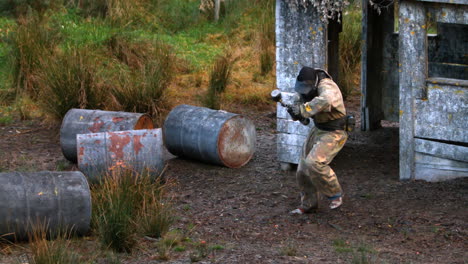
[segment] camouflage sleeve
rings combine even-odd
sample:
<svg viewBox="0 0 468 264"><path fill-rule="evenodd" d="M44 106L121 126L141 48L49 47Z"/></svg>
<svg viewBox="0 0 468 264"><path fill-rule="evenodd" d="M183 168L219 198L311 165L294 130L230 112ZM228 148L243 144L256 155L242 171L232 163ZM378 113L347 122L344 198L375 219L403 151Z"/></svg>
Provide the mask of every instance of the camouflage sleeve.
<svg viewBox="0 0 468 264"><path fill-rule="evenodd" d="M311 117L315 115L320 112L330 112L333 99L333 93L329 91L331 90L325 89L319 96L315 97L312 101L302 104L300 108L301 112L301 115L307 118Z"/></svg>

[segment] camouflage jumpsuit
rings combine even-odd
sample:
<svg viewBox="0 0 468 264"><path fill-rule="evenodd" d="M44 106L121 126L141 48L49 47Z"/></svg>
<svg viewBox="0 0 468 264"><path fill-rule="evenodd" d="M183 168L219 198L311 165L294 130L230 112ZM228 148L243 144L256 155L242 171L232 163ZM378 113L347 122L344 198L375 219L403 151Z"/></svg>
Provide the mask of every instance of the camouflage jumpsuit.
<svg viewBox="0 0 468 264"><path fill-rule="evenodd" d="M318 204L318 196L319 192L330 198L341 197L342 190L335 173L329 166L330 163L344 145L348 137L347 133L343 130L325 131L315 127L310 130L307 140L304 144L296 175L301 192L301 207L305 210L317 208ZM341 93L336 83L328 77L321 80L318 86L318 96L311 101L301 105L301 114L305 117L313 117L315 123L323 123L346 116L346 112Z"/></svg>

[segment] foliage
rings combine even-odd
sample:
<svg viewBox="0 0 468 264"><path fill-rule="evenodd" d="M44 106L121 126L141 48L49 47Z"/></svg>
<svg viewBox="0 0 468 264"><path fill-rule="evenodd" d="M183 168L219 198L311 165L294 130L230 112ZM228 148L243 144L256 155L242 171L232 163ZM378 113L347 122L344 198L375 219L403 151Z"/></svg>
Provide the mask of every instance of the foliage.
<svg viewBox="0 0 468 264"><path fill-rule="evenodd" d="M273 49L275 48L275 31L274 8L274 4L270 1L266 1L264 8L269 12L262 13L261 22L259 23L260 41L259 39L260 47L260 75L264 76L269 73L272 69L273 65L275 61L275 53Z"/></svg>
<svg viewBox="0 0 468 264"><path fill-rule="evenodd" d="M100 56L89 52L85 49L71 49L62 54L55 54L49 57L40 59L41 69L38 74L37 87L39 87L39 94L38 103L45 113L49 114L56 119L60 119L72 108L89 108L94 109L99 108L103 105L104 95L97 76L97 62Z"/></svg>
<svg viewBox="0 0 468 264"><path fill-rule="evenodd" d="M12 73L17 96L23 95L27 95L35 99L38 97L39 91L37 85L37 71L41 66L41 59L51 57L60 40L59 32L53 29L48 28L45 21L36 16L31 16L18 25L17 30L8 37L12 47L11 57L12 65Z"/></svg>
<svg viewBox="0 0 468 264"><path fill-rule="evenodd" d="M230 80L232 69L236 59L234 59L232 53L229 51L223 55L219 55L216 60L213 66L212 70L210 74L210 80L207 94L205 100L205 106L214 109L220 109L220 98L221 94L225 91L228 84Z"/></svg>
<svg viewBox="0 0 468 264"><path fill-rule="evenodd" d="M361 12L357 7L346 11L343 17L343 29L340 35L339 52L340 56L339 61L339 86L345 100L359 84L360 76L361 46Z"/></svg>
<svg viewBox="0 0 468 264"><path fill-rule="evenodd" d="M98 237L102 245L106 248L110 248L118 252L130 252L135 243L135 235L138 233L142 234L161 235L165 233L173 218L169 214L170 203L165 203L165 186L161 185L160 180L152 180L149 172L136 172L129 169L117 167L109 174L104 177L100 186L95 186L93 193L93 224Z"/></svg>
<svg viewBox="0 0 468 264"><path fill-rule="evenodd" d="M173 33L185 30L198 24L201 20L200 13L198 9L199 1L189 0L151 0L152 8L156 14L157 20L163 27L166 30Z"/></svg>
<svg viewBox="0 0 468 264"><path fill-rule="evenodd" d="M30 239L31 241L30 246L31 254L28 255L28 262L32 264L73 264L78 263L79 256L70 249L70 241L68 240L69 236L67 233L63 234L59 234L55 240L49 241L47 237L46 225L40 225L33 228L32 234L30 234Z"/></svg>
<svg viewBox="0 0 468 264"><path fill-rule="evenodd" d="M127 67L120 67L118 76L114 76L120 81L116 84L113 84L111 91L118 108L127 111L148 113L156 119L161 118L163 112L167 110L168 106L165 96L165 92L171 82L176 70L175 65L176 61L173 55L171 47L159 41L147 42L131 42L130 39L120 36L114 36L108 43L108 48L116 59ZM112 80L112 78L107 79Z"/></svg>
<svg viewBox="0 0 468 264"><path fill-rule="evenodd" d="M62 0L5 0L0 3L0 13L8 14L12 14L17 17L22 17L30 15L34 13L42 18L49 9L56 9L61 6Z"/></svg>
<svg viewBox="0 0 468 264"><path fill-rule="evenodd" d="M79 9L80 14L86 17L97 17L106 19L111 24L117 26L127 26L132 24L141 25L152 21L154 17L151 13L147 11L146 5L146 1L110 0L74 0L71 5Z"/></svg>

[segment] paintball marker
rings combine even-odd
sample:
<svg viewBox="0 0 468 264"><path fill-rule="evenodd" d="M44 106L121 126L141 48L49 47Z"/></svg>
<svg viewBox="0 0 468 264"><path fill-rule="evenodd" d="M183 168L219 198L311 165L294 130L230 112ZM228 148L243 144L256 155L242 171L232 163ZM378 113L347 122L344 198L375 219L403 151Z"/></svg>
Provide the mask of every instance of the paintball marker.
<svg viewBox="0 0 468 264"><path fill-rule="evenodd" d="M308 118L304 118L303 116L294 114L292 110L292 105L284 103L282 99L282 94L280 90L276 89L270 93L272 100L279 103L284 107L287 108L288 112L291 116L294 121L298 121L307 126L310 122L310 119Z"/></svg>

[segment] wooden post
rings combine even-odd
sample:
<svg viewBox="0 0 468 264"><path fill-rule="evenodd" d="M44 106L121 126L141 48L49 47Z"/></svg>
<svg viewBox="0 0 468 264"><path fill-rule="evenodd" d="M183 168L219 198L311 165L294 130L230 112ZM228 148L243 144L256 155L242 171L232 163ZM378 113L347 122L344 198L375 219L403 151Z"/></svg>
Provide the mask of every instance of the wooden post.
<svg viewBox="0 0 468 264"><path fill-rule="evenodd" d="M400 108L399 112L400 132L400 180L406 180L415 179L415 157L415 100L422 99L425 93L427 74L427 36L426 11L423 3L419 2L405 0L400 2L399 13L399 60L401 65L399 70L400 90Z"/></svg>
<svg viewBox="0 0 468 264"><path fill-rule="evenodd" d="M221 2L220 4L221 0L215 0L215 4L214 13L215 11L214 18L215 22L218 22L219 18L220 8Z"/></svg>

